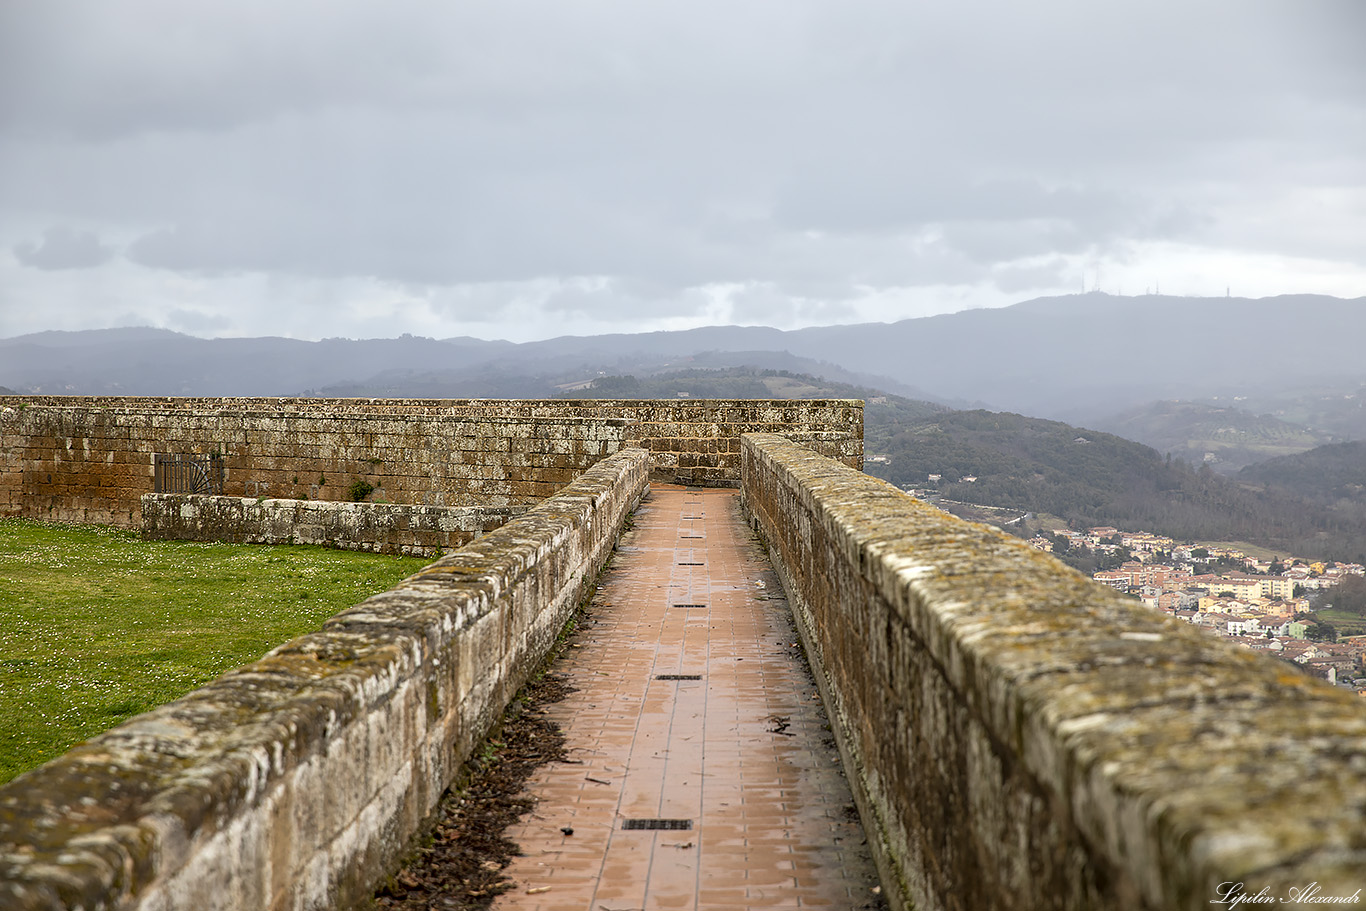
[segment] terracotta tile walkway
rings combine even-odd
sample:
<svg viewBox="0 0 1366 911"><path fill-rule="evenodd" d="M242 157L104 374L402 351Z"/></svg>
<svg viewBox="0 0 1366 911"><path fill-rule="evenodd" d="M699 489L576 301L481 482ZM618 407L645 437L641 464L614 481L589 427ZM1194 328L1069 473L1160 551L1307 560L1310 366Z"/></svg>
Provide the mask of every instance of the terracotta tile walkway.
<svg viewBox="0 0 1366 911"><path fill-rule="evenodd" d="M525 853L506 871L519 886L496 901L494 908L554 911L631 911L641 909L860 908L876 903L876 877L814 686L801 663L783 591L739 511L736 491L655 486L640 508L595 596L590 616L556 667L578 690L548 711L566 732L572 762L546 765L528 785L538 804L509 835ZM681 828L632 830L635 819Z"/></svg>

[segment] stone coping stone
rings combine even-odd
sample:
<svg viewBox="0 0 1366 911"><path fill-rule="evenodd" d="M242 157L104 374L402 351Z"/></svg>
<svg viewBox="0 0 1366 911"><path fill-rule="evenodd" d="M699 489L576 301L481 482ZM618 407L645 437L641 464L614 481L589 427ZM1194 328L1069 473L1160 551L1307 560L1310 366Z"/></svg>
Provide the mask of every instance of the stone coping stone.
<svg viewBox="0 0 1366 911"><path fill-rule="evenodd" d="M624 399L418 399L362 398L238 397L191 397L56 395L0 395L0 407L40 407L102 409L249 412L266 411L278 415L291 412L353 410L377 413L419 411L485 415L497 412L505 413L509 418L550 417L578 412L591 413L594 420L611 420L598 415L604 408L630 412L650 408L677 409L690 412L705 412L728 409L742 414L753 409L788 409L798 412L830 407L863 409L863 401L856 399Z"/></svg>

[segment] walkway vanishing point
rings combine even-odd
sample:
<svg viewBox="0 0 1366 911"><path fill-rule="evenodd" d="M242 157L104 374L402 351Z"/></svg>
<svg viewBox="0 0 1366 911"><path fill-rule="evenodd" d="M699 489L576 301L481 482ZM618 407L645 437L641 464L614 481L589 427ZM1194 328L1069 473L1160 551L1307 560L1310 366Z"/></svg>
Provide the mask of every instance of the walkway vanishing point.
<svg viewBox="0 0 1366 911"><path fill-rule="evenodd" d="M823 709L804 663L781 586L739 510L738 491L655 485L640 507L594 597L589 615L555 666L576 690L548 711L566 734L571 762L543 766L528 785L536 808L507 834L524 852L506 871L517 887L497 900L494 909L613 911L633 909L883 908L875 872Z"/></svg>

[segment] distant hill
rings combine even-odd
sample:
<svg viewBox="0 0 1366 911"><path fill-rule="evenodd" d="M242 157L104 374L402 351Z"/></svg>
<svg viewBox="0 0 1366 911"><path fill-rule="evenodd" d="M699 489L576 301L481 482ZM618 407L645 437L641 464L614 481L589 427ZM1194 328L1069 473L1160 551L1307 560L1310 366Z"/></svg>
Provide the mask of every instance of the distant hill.
<svg viewBox="0 0 1366 911"><path fill-rule="evenodd" d="M903 397L856 385L830 381L821 377L782 370L735 367L712 370L693 368L637 377L633 375L601 376L582 387L558 392L560 397L649 399L692 398L844 398L865 400L865 438L870 432L886 436L900 428L949 410L937 403Z"/></svg>
<svg viewBox="0 0 1366 911"><path fill-rule="evenodd" d="M1244 468L1237 477L1241 483L1259 485L1297 496L1313 503L1344 508L1355 506L1366 515L1366 442L1357 441L1323 446L1300 454L1278 458Z"/></svg>
<svg viewBox="0 0 1366 911"><path fill-rule="evenodd" d="M1156 400L1265 394L1297 386L1324 384L1334 388L1366 380L1366 361L1361 357L1360 340L1366 337L1366 298L1348 300L1312 295L1291 295L1260 299L1147 296L1121 297L1092 293L1032 300L1002 309L975 310L890 324L812 328L789 333L783 344L794 353L818 356L935 392L933 397L984 402L992 408L1082 423Z"/></svg>
<svg viewBox="0 0 1366 911"><path fill-rule="evenodd" d="M46 331L0 340L0 344L11 342L41 347L62 349L96 347L114 344L134 345L139 343L193 338L170 330L147 327L129 327L125 328L68 331L58 330Z"/></svg>
<svg viewBox="0 0 1366 911"><path fill-rule="evenodd" d="M392 368L364 378L332 383L303 390L302 395L309 397L342 398L550 398L555 391L551 378L541 375L531 375L502 368L495 363L478 362L477 366L449 369L426 369Z"/></svg>
<svg viewBox="0 0 1366 911"><path fill-rule="evenodd" d="M306 390L392 370L440 369L455 363L482 364L510 347L509 343L466 339L439 340L411 337L369 340L327 339L316 342L280 338L202 339L158 330L134 329L63 333L42 333L0 341L0 383L25 393L66 394L205 396L299 395Z"/></svg>
<svg viewBox="0 0 1366 911"><path fill-rule="evenodd" d="M865 431L865 451L886 453L887 463L870 463L865 470L900 486L926 487L928 474L943 475L937 490L948 499L1055 515L1080 527L1106 525L1164 533L1180 540L1243 540L1295 555L1354 560L1366 556L1366 519L1332 512L1277 490L1249 490L1203 466L1196 468L1142 445L1109 434L1015 414L959 410L925 418L882 438Z"/></svg>
<svg viewBox="0 0 1366 911"><path fill-rule="evenodd" d="M419 397L544 398L568 395L579 397L671 398L681 391L696 397L814 397L796 394L780 395L768 387L782 384L752 382L746 386L735 382L736 377L756 377L758 370L814 378L826 397L862 397L884 395L888 388L901 388L895 381L856 373L826 362L797 357L787 352L742 351L738 352L700 352L692 355L620 354L612 360L588 361L580 359L604 356L601 352L552 355L548 353L534 364L524 364L520 357L498 357L472 365L433 370L394 369L360 380L323 386L306 394L333 397ZM682 385L664 380L687 375L689 382ZM719 390L749 389L732 395ZM638 385L622 385L623 377ZM829 391L838 386L849 394ZM652 390L649 394L632 390Z"/></svg>
<svg viewBox="0 0 1366 911"><path fill-rule="evenodd" d="M1127 411L1112 418L1092 422L1092 426L1150 446L1157 450L1196 464L1207 462L1217 471L1231 475L1248 464L1306 451L1333 441L1332 434L1288 422L1267 414L1255 415L1235 407L1184 401L1161 401Z"/></svg>
<svg viewBox="0 0 1366 911"><path fill-rule="evenodd" d="M1366 377L1345 377L1338 381L1307 385L1294 383L1288 376L1286 384L1272 389L1249 390L1233 403L1242 410L1268 415L1295 425L1331 435L1338 441L1366 438Z"/></svg>
<svg viewBox="0 0 1366 911"><path fill-rule="evenodd" d="M153 329L119 329L82 332L46 332L0 341L0 380L21 393L107 395L409 397L457 398L474 397L540 398L554 395L559 388L583 384L603 375L650 375L682 368L752 368L804 373L881 392L923 395L899 382L786 351L694 349L728 330L562 339L524 345L467 338L437 340L406 335L396 339L306 341L280 338L204 339ZM656 335L669 335L673 342L663 343ZM755 333L736 329L743 338ZM753 330L761 335L777 330Z"/></svg>

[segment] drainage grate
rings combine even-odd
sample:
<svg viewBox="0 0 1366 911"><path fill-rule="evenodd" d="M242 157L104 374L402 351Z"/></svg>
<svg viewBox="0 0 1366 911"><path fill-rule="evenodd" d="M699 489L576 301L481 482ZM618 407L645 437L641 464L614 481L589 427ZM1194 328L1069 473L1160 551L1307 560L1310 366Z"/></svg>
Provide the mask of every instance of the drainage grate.
<svg viewBox="0 0 1366 911"><path fill-rule="evenodd" d="M703 609L709 606L705 604L685 603L677 603L670 605L674 608L681 608L688 609L692 608L699 609Z"/></svg>
<svg viewBox="0 0 1366 911"><path fill-rule="evenodd" d="M692 830L693 820L687 819L641 818L632 818L623 820L622 829L627 830Z"/></svg>
<svg viewBox="0 0 1366 911"><path fill-rule="evenodd" d="M680 539L695 539L699 540L704 539L704 536L696 535L680 535Z"/></svg>
<svg viewBox="0 0 1366 911"><path fill-rule="evenodd" d="M703 562L681 562L683 561L677 563L678 566L702 566L707 565Z"/></svg>
<svg viewBox="0 0 1366 911"><path fill-rule="evenodd" d="M657 674L654 679L669 681L701 681L702 675L698 674Z"/></svg>

